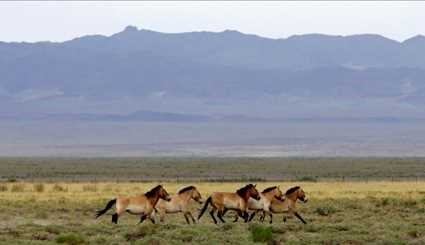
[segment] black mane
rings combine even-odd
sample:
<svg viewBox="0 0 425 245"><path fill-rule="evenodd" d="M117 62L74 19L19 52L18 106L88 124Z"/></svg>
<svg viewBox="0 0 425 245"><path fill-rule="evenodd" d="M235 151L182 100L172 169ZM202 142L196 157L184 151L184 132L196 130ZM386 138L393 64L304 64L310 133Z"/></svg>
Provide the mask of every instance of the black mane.
<svg viewBox="0 0 425 245"><path fill-rule="evenodd" d="M187 191L193 190L196 189L194 186L190 186L186 187L182 189L177 193L180 194L181 194Z"/></svg>
<svg viewBox="0 0 425 245"><path fill-rule="evenodd" d="M285 195L289 195L298 190L299 188L300 190L300 186L297 186L293 187L287 190L285 194Z"/></svg>
<svg viewBox="0 0 425 245"><path fill-rule="evenodd" d="M250 184L246 185L247 186L241 188L236 191L236 192L239 196L243 197L248 189L254 187L254 185L253 184Z"/></svg>
<svg viewBox="0 0 425 245"><path fill-rule="evenodd" d="M272 191L278 187L276 186L272 186L274 187L269 187L263 190L262 193L266 193Z"/></svg>
<svg viewBox="0 0 425 245"><path fill-rule="evenodd" d="M153 197L162 187L163 186L159 185L155 187L149 191L145 193L145 196L148 197Z"/></svg>

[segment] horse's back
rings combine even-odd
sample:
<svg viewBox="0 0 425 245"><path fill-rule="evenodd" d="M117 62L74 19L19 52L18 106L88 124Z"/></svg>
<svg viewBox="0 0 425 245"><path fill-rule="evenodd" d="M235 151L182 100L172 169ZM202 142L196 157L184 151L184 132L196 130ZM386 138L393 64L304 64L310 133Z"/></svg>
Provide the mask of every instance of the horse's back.
<svg viewBox="0 0 425 245"><path fill-rule="evenodd" d="M239 209L241 205L240 203L241 199L239 195L235 193L225 192L215 192L211 195L212 201L213 203L217 205L221 205L229 209Z"/></svg>

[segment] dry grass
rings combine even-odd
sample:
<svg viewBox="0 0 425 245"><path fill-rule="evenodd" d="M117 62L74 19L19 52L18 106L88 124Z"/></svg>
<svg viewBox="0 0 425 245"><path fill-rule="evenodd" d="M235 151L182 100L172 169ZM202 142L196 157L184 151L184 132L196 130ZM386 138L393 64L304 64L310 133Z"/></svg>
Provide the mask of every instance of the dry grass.
<svg viewBox="0 0 425 245"><path fill-rule="evenodd" d="M104 207L107 201L118 195L136 195L146 191L159 183L113 183L109 182L95 183L60 183L41 183L47 191L40 192L33 188L25 188L19 192L11 191L16 186L27 186L29 183L2 183L7 190L0 193L0 236L5 243L10 244L18 243L22 244L42 242L44 244L59 242L99 244L124 244L128 242L142 244L254 244L253 240L273 242L280 242L286 244L425 244L425 224L423 218L425 214L425 182L370 182L366 183L352 182L270 182L257 184L259 190L274 185L280 185L282 191L295 185L302 186L310 200L307 204L299 204L299 211L309 224L304 226L297 219L290 219L284 224L280 215L275 215L274 225L261 224L254 220L255 226L242 223L231 223L233 217L230 213L227 218L229 223L217 226L213 225L209 216L205 215L197 225L186 225L181 214L167 215L165 224L155 225L148 224L137 225L138 217L126 214L121 218L118 226L110 224L110 215L106 215L97 220L93 218L95 211ZM163 186L171 193L176 193L179 189L188 185L197 185L204 198L214 191L233 191L247 183L190 182L182 183L172 183L162 182ZM200 207L194 203L193 209L196 216Z"/></svg>

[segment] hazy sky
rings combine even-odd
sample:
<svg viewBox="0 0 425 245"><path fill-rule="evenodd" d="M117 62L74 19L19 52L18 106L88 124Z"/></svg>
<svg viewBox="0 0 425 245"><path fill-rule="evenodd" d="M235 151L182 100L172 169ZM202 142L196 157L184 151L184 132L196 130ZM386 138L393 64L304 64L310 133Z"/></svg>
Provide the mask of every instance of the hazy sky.
<svg viewBox="0 0 425 245"><path fill-rule="evenodd" d="M400 41L418 34L425 35L425 2L174 2L45 2L0 2L0 41L39 41L44 40L61 41L88 34L100 34L109 35L120 31L127 25L164 32L181 32L207 30L212 31L221 31L227 29L238 30L245 33L251 33L274 38L284 38L294 34L319 33L345 35L365 33L377 33Z"/></svg>

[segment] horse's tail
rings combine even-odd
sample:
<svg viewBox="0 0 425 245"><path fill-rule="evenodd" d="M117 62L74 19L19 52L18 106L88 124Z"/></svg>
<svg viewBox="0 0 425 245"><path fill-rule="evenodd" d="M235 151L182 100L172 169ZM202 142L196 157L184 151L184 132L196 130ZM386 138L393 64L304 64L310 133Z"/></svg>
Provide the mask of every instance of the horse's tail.
<svg viewBox="0 0 425 245"><path fill-rule="evenodd" d="M208 205L212 203L212 200L211 195L206 201L198 216L198 220L199 220L206 210L208 206Z"/></svg>
<svg viewBox="0 0 425 245"><path fill-rule="evenodd" d="M107 204L106 207L102 210L97 211L96 214L96 218L97 218L106 213L109 209L113 207L113 206L116 202L116 199L112 199L114 200L110 200Z"/></svg>

